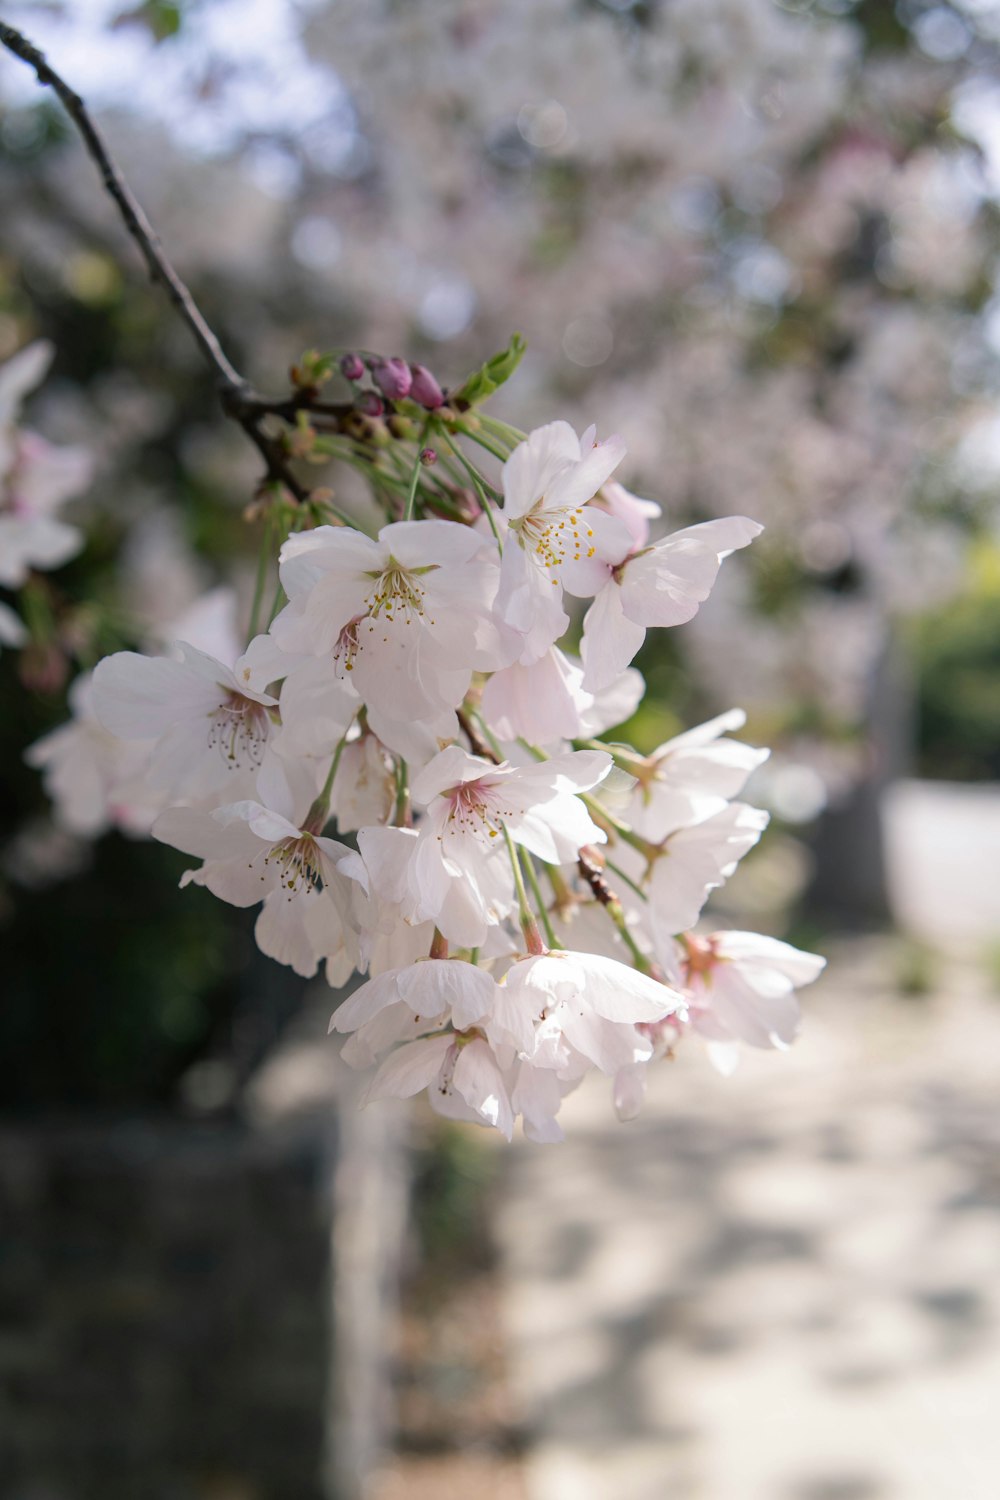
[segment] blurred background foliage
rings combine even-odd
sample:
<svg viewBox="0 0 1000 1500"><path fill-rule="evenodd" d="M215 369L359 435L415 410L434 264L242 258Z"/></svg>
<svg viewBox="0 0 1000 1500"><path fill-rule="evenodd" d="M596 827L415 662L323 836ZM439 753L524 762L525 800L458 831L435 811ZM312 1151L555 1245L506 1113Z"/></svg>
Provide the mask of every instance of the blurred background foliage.
<svg viewBox="0 0 1000 1500"><path fill-rule="evenodd" d="M530 350L497 413L527 428L559 415L627 438L626 484L664 503L666 527L737 511L766 522L763 541L727 567L711 604L690 628L653 642L640 660L650 694L628 731L645 750L705 714L739 703L749 710L748 736L776 747L751 797L772 807L779 828L759 853L755 918L780 930L809 878L811 833L864 787L918 767L926 777L998 778L1000 587L995 502L1000 466L1000 307L995 290L1000 174L1000 6L986 0L571 0L425 0L419 5L338 0L54 0L4 6L94 107L134 187L235 363L262 388L279 391L302 349L360 346L422 359L451 384L521 328ZM0 1017L0 1096L18 1108L41 1102L228 1106L242 1071L294 1007L295 981L253 958L244 916L174 884L184 862L171 851L109 834L95 845L54 824L23 748L64 718L68 682L110 648L155 644L207 587L235 587L245 620L257 533L242 517L258 476L254 451L224 420L186 332L143 274L68 120L18 62L0 61L0 359L41 335L56 345L54 371L29 408L29 423L55 442L85 443L97 454L97 478L73 511L89 536L84 554L35 589L36 647L0 658L3 841L0 890L6 1000ZM887 751L877 683L901 640L917 728L911 742ZM352 476L333 472L334 489L352 504Z"/></svg>

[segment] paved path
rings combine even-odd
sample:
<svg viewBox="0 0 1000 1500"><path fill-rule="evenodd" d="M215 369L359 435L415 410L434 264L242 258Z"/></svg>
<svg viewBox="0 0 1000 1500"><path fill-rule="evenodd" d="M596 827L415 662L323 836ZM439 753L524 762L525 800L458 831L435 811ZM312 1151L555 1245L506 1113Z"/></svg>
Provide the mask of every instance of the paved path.
<svg viewBox="0 0 1000 1500"><path fill-rule="evenodd" d="M644 1117L626 1128L613 1123L604 1085L582 1090L566 1105L567 1143L559 1148L514 1147L501 1223L512 1381L532 1442L526 1471L530 1500L998 1500L1000 1488L1000 1000L975 970L954 970L931 999L894 995L887 950L876 943L832 953L831 974L806 994L807 1034L790 1055L751 1054L733 1080L718 1079L697 1047L658 1070Z"/></svg>

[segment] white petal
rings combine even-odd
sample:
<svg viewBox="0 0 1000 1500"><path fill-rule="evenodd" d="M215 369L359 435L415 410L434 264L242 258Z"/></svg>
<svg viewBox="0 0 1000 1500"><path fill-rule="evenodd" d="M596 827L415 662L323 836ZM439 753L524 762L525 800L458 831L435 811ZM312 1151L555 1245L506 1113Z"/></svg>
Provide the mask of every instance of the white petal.
<svg viewBox="0 0 1000 1500"><path fill-rule="evenodd" d="M432 1084L440 1072L449 1051L454 1044L454 1039L449 1033L441 1036L421 1039L404 1045L392 1054L381 1066L370 1084L365 1097L366 1103L382 1098L393 1097L411 1097Z"/></svg>
<svg viewBox="0 0 1000 1500"><path fill-rule="evenodd" d="M502 474L505 518L517 519L527 514L539 498L548 490L558 474L571 465L579 462L581 454L579 439L571 426L565 421L557 421L534 430L513 452L504 464Z"/></svg>
<svg viewBox="0 0 1000 1500"><path fill-rule="evenodd" d="M453 1087L484 1122L498 1129L509 1141L512 1137L514 1117L503 1078L491 1049L485 1041L476 1040L460 1048L453 1075Z"/></svg>
<svg viewBox="0 0 1000 1500"><path fill-rule="evenodd" d="M396 982L399 995L416 1014L435 1017L451 1009L453 1026L458 1030L464 1030L491 1013L497 986L490 974L465 961L432 959L401 971Z"/></svg>
<svg viewBox="0 0 1000 1500"><path fill-rule="evenodd" d="M621 586L612 580L597 594L585 617L581 647L581 655L584 665L584 687L595 694L613 684L626 669L640 649L645 639L645 627L628 618L623 610Z"/></svg>

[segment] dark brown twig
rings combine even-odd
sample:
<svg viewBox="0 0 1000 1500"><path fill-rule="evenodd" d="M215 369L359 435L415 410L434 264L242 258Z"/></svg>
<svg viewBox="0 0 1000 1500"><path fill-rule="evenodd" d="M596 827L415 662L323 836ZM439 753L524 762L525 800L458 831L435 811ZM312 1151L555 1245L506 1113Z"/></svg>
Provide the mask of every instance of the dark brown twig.
<svg viewBox="0 0 1000 1500"><path fill-rule="evenodd" d="M495 764L500 764L500 758L487 743L485 739L476 728L467 712L461 708L456 711L459 724L469 743L472 753Z"/></svg>
<svg viewBox="0 0 1000 1500"><path fill-rule="evenodd" d="M307 391L286 400L270 400L256 392L228 359L218 338L199 309L187 285L173 267L142 208L131 191L82 99L49 63L43 53L15 28L0 20L0 44L31 67L41 85L51 87L78 128L88 152L98 168L105 188L116 204L128 232L146 262L151 278L162 286L189 329L214 374L224 412L241 426L261 454L266 467L266 482L280 484L299 504L309 499L310 490L295 477L279 442L262 428L262 421L269 415L293 422L298 411L312 409L341 417L351 407L318 402L313 406Z"/></svg>
<svg viewBox="0 0 1000 1500"><path fill-rule="evenodd" d="M144 212L125 181L84 102L49 64L43 53L14 28L0 20L0 43L33 68L40 83L53 89L78 128L88 151L97 166L106 189L116 203L130 235L146 261L151 277L162 284L215 372L221 387L234 391L247 391L247 384L227 358L217 337L200 312L188 288L173 268Z"/></svg>
<svg viewBox="0 0 1000 1500"><path fill-rule="evenodd" d="M578 870L597 901L603 906L620 905L618 898L608 884L603 871L603 862L592 846L584 846L579 851Z"/></svg>

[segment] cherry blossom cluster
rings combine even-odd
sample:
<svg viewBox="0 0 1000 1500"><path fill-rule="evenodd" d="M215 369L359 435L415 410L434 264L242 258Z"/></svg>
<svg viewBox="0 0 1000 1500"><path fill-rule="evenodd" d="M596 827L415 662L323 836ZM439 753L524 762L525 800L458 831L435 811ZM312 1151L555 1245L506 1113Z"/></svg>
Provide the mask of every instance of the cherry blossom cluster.
<svg viewBox="0 0 1000 1500"><path fill-rule="evenodd" d="M18 423L23 400L41 382L52 360L52 346L37 340L0 367L0 588L22 591L31 574L57 568L75 556L83 544L83 535L58 514L64 503L80 494L90 482L93 464L89 452L80 447L56 447ZM0 600L0 645L19 647L25 645L29 636L20 612Z"/></svg>
<svg viewBox="0 0 1000 1500"><path fill-rule="evenodd" d="M285 517L271 623L259 630L260 586L246 649L220 634L214 608L190 611L165 654L112 653L72 686L73 720L30 748L65 823L88 834L112 824L169 843L195 861L182 878L239 907L259 907L254 933L260 950L307 978L322 968L333 987L367 976L332 1016L351 1065L375 1068L368 1096L427 1094L436 1111L512 1133L518 1115L530 1139L557 1140L560 1100L593 1068L609 1076L622 1119L639 1110L647 1069L689 1031L702 1035L719 1067L731 1068L738 1046L787 1047L798 1028L795 988L816 977L824 961L758 934L693 932L705 902L759 838L768 816L738 799L747 777L768 755L729 736L745 719L735 709L644 754L600 737L632 716L645 689L633 662L649 630L688 622L707 598L725 556L747 545L762 528L737 515L650 538L659 507L630 493L615 478L625 445L557 420L524 435L444 395L430 374L393 360L366 364L393 412L411 467L394 492L373 459L372 484L391 518L373 534L317 501L292 511L278 490L265 532L259 584L279 519ZM473 463L459 436L478 441L501 466L492 477ZM459 521L435 513L448 494L466 496ZM574 612L583 611L579 656L568 650ZM439 458L455 477L450 490L434 473Z"/></svg>

